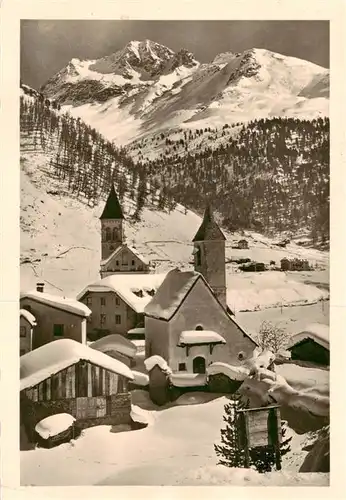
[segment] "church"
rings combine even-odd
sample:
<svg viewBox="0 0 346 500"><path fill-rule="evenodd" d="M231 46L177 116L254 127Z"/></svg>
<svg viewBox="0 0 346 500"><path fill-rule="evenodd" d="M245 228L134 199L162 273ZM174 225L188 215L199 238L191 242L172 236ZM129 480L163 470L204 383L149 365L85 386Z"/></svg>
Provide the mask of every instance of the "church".
<svg viewBox="0 0 346 500"><path fill-rule="evenodd" d="M124 222L124 216L113 184L111 190L100 218L101 224L101 267L100 272L101 278L118 273L148 273L150 269L150 263L133 248L127 245L125 241Z"/></svg>
<svg viewBox="0 0 346 500"><path fill-rule="evenodd" d="M164 274L155 273L150 270L150 263L133 248L127 245L124 230L124 215L113 185L100 218L101 226L101 279L87 286L77 297L93 311L87 327L88 334L97 332L99 337L116 333L126 335L129 330L140 327L145 333L145 352L146 358L157 354L165 359L173 372L204 373L209 365L217 361L230 363L234 365L240 364L251 356L257 344L241 327L237 322L227 303L226 269L225 262L225 236L214 218L211 208L207 205L202 222L193 239L194 270L181 272L178 268Z"/></svg>

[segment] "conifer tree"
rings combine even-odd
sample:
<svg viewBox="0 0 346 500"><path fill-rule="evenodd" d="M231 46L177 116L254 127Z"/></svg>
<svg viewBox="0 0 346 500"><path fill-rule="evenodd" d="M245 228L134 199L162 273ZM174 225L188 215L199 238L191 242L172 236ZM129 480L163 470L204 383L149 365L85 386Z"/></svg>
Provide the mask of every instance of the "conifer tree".
<svg viewBox="0 0 346 500"><path fill-rule="evenodd" d="M215 452L219 459L219 464L229 467L245 467L245 450L241 447L240 430L238 423L239 422L237 412L241 409L247 408L249 404L244 404L241 400L241 396L236 393L232 395L232 399L229 403L225 405L225 414L222 418L226 424L226 428L221 430L221 445L214 445ZM261 473L272 471L275 464L275 451L274 447L269 446L265 447L258 447L249 449L249 466L254 468ZM280 453L282 457L291 450L289 443L293 437L286 438L286 422L281 421L281 432L282 438L280 448Z"/></svg>
<svg viewBox="0 0 346 500"><path fill-rule="evenodd" d="M221 445L214 445L214 447L216 454L219 458L219 464L229 467L245 467L245 453L243 449L241 449L240 444L239 428L237 424L238 414L237 416L237 411L247 406L242 402L239 394L235 393L229 403L225 405L225 415L223 416L223 420L226 424L225 429L221 429Z"/></svg>

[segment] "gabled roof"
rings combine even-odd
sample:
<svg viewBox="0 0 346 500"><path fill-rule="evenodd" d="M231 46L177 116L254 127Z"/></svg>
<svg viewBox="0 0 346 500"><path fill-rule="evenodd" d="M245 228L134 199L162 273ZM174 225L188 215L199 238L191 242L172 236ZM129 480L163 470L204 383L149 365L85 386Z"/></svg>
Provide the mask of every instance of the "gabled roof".
<svg viewBox="0 0 346 500"><path fill-rule="evenodd" d="M123 363L105 354L71 339L59 339L44 345L20 357L20 390L32 387L38 384L49 377L82 360L89 361L94 364L132 380L133 376L131 370Z"/></svg>
<svg viewBox="0 0 346 500"><path fill-rule="evenodd" d="M252 341L254 345L258 345L254 338L246 332L233 316L230 315L228 306L226 311L201 273L194 271L189 271L183 272L178 269L174 269L167 274L163 282L152 299L144 309L144 313L148 316L168 321L173 317L178 310L188 294L192 289L196 282L200 279L204 282L205 286L210 290L211 296L220 306L224 313L236 326L240 330L244 336L248 337Z"/></svg>
<svg viewBox="0 0 346 500"><path fill-rule="evenodd" d="M127 338L121 335L117 334L111 334L95 341L88 346L91 348L107 354L107 352L114 351L124 355L132 359L135 356L137 349L135 345Z"/></svg>
<svg viewBox="0 0 346 500"><path fill-rule="evenodd" d="M87 292L114 292L130 307L137 313L143 313L145 307L152 298L152 291L156 292L167 275L155 273L149 274L123 273L125 274L116 274L108 276L93 283L84 288L77 296L77 300L81 300Z"/></svg>
<svg viewBox="0 0 346 500"><path fill-rule="evenodd" d="M124 219L123 213L120 205L113 183L111 189L111 190L107 199L104 209L100 218L101 219Z"/></svg>
<svg viewBox="0 0 346 500"><path fill-rule="evenodd" d="M219 226L216 222L213 215L210 205L207 205L204 215L202 223L192 241L195 242L195 241L222 240L226 240L225 236Z"/></svg>
<svg viewBox="0 0 346 500"><path fill-rule="evenodd" d="M146 315L162 319L169 320L175 313L185 298L188 293L199 278L201 278L201 274L194 271L189 271L183 272L178 269L174 269L167 274L163 282L159 288L153 299L149 302L144 311Z"/></svg>
<svg viewBox="0 0 346 500"><path fill-rule="evenodd" d="M329 344L329 327L326 325L318 323L314 323L309 325L299 332L293 335L290 340L286 348L288 350L292 349L296 345L301 343L302 341L310 339L323 347L328 350L330 349Z"/></svg>
<svg viewBox="0 0 346 500"><path fill-rule="evenodd" d="M126 248L140 260L146 265L149 265L149 263L145 258L145 257L140 254L135 248L130 246L126 244L124 244L120 246L115 250L113 252L110 256L105 259L101 261L101 266L105 266L106 265L113 260L116 256L121 254L121 251L125 248Z"/></svg>
<svg viewBox="0 0 346 500"><path fill-rule="evenodd" d="M90 317L91 311L87 306L76 300L59 296L52 295L44 292L39 292L35 290L28 292L22 292L20 295L20 299L24 299L27 298L45 305L49 306L83 317Z"/></svg>

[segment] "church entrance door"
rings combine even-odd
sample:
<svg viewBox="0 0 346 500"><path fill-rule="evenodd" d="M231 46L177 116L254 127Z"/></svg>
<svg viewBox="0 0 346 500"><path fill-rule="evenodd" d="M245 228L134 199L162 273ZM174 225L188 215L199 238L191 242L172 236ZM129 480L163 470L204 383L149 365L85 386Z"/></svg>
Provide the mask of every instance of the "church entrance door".
<svg viewBox="0 0 346 500"><path fill-rule="evenodd" d="M196 373L204 374L206 370L206 363L204 358L200 356L193 359L193 372Z"/></svg>

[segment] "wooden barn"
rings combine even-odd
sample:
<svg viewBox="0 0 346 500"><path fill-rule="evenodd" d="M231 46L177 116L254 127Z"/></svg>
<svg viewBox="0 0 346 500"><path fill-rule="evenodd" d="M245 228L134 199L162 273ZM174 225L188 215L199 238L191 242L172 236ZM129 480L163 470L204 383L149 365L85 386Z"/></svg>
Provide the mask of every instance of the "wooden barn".
<svg viewBox="0 0 346 500"><path fill-rule="evenodd" d="M315 323L308 326L297 334L293 335L286 349L291 352L291 360L296 360L303 361L315 364L329 366L330 362L329 337L329 328L327 325Z"/></svg>
<svg viewBox="0 0 346 500"><path fill-rule="evenodd" d="M32 438L35 425L44 418L59 413L67 413L76 418L76 423L80 428L104 424L112 425L123 424L130 424L131 401L127 383L134 378L130 369L123 363L104 354L70 339L61 339L45 345L22 356L20 360L20 379L21 424L23 424L29 439Z"/></svg>

